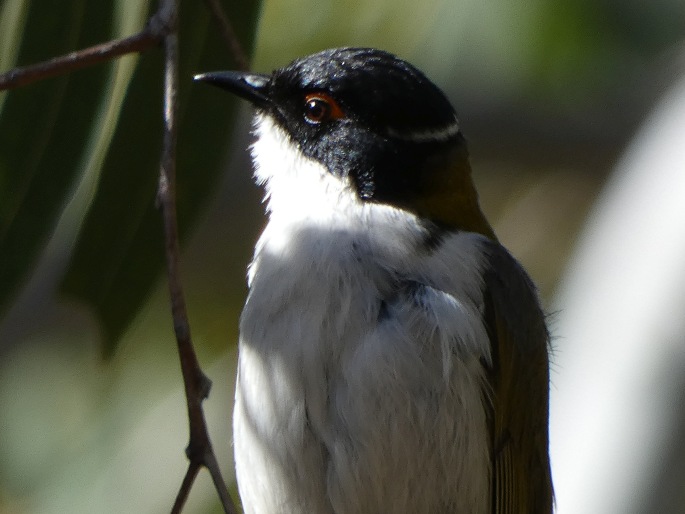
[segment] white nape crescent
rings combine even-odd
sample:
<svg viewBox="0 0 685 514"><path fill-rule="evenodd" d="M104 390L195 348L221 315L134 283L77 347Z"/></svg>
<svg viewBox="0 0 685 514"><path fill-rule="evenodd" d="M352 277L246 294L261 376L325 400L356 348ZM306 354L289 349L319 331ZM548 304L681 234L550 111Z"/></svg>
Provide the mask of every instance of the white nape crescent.
<svg viewBox="0 0 685 514"><path fill-rule="evenodd" d="M388 129L388 135L397 139L421 143L434 141L435 142L445 141L453 137L459 133L460 129L458 120L455 118L453 123L445 126L432 129L428 129L412 132L405 132L397 131L391 128Z"/></svg>

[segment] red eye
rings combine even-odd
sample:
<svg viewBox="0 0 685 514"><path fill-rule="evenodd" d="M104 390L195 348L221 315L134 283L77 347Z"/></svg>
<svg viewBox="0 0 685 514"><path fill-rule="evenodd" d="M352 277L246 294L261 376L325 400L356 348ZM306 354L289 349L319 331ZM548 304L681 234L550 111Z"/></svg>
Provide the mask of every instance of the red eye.
<svg viewBox="0 0 685 514"><path fill-rule="evenodd" d="M323 93L309 93L304 100L304 115L307 121L313 124L318 124L329 120L340 119L346 116L336 101L330 95Z"/></svg>

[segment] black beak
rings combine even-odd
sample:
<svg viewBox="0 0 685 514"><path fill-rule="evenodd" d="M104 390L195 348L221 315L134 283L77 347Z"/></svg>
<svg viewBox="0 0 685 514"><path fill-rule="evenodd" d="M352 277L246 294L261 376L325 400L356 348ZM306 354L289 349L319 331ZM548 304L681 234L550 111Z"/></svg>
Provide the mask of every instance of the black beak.
<svg viewBox="0 0 685 514"><path fill-rule="evenodd" d="M230 91L238 96L247 100L257 107L265 108L271 103L267 93L266 87L270 79L270 75L257 74L248 72L232 71L225 71L221 72L212 72L195 75L194 80L208 83Z"/></svg>

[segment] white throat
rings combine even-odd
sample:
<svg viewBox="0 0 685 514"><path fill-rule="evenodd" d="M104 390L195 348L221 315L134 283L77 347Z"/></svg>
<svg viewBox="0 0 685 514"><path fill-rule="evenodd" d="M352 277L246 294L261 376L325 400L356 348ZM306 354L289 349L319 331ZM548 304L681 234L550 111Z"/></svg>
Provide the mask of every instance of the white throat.
<svg viewBox="0 0 685 514"><path fill-rule="evenodd" d="M339 248L343 252L349 252L354 245L356 251L375 254L375 258L388 259L388 265L402 267L403 261L414 254L413 248L428 235L426 229L415 215L394 207L361 200L347 177L339 177L332 174L320 163L304 155L284 130L278 126L270 116L259 114L255 119L255 134L258 138L251 148L255 168L254 175L257 183L265 188L265 201L270 221L257 246L257 254L267 244L272 251L283 252L302 242L301 237L306 232L316 232L320 238L316 241L311 241L312 251L316 255L316 246L323 244Z"/></svg>
<svg viewBox="0 0 685 514"><path fill-rule="evenodd" d="M272 117L259 113L255 118L254 132L257 138L251 149L255 167L254 175L258 184L265 186L267 210L274 218L299 222L306 220L323 219L329 223L329 216L336 212L362 209L362 205L348 179L334 176L320 163L304 155L297 144L274 121Z"/></svg>

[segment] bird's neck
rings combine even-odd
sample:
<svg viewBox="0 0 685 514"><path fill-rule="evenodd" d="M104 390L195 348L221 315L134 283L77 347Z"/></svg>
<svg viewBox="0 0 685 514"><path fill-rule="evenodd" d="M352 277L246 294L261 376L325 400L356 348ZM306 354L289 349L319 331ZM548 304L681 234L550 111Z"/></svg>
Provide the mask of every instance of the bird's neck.
<svg viewBox="0 0 685 514"><path fill-rule="evenodd" d="M466 145L462 137L457 144L432 156L424 163L420 185L421 193L413 199L411 207L420 217L430 220L446 229L478 233L496 241L496 236L480 207L478 195L472 176Z"/></svg>

